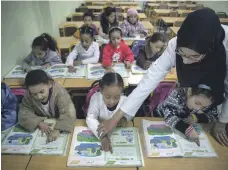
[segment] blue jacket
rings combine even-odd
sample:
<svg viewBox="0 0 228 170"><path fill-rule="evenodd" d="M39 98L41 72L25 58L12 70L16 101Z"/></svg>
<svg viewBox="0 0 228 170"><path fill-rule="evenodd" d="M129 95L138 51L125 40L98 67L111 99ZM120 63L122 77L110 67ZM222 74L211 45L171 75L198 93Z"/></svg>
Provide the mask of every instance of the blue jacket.
<svg viewBox="0 0 228 170"><path fill-rule="evenodd" d="M5 83L1 83L1 129L2 131L16 124L17 122L17 120L18 104L16 96L13 94Z"/></svg>

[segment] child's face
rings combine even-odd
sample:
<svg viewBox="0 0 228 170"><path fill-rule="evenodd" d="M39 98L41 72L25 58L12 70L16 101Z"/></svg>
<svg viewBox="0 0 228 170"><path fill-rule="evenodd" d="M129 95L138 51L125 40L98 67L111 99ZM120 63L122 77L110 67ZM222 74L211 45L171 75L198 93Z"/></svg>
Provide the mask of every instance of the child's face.
<svg viewBox="0 0 228 170"><path fill-rule="evenodd" d="M85 25L90 26L92 25L92 18L90 16L86 16L85 18L84 16L84 21Z"/></svg>
<svg viewBox="0 0 228 170"><path fill-rule="evenodd" d="M110 40L113 45L113 46L118 47L120 44L122 37L121 38L121 33L119 31L116 31L112 32L110 36Z"/></svg>
<svg viewBox="0 0 228 170"><path fill-rule="evenodd" d="M109 86L104 86L104 87L101 91L105 105L109 108L110 108L118 104L119 101L122 93L122 88L116 85L113 85Z"/></svg>
<svg viewBox="0 0 228 170"><path fill-rule="evenodd" d="M31 96L36 100L43 103L47 102L49 95L49 90L52 86L52 84L50 83L46 84L42 83L41 84L30 86L29 85L28 90Z"/></svg>
<svg viewBox="0 0 228 170"><path fill-rule="evenodd" d="M42 59L43 59L46 54L46 51L41 50L39 46L32 48L32 52L37 58Z"/></svg>
<svg viewBox="0 0 228 170"><path fill-rule="evenodd" d="M93 41L91 36L88 34L82 34L80 35L81 39L80 37L81 41L81 43L84 49L88 49L90 46L92 42Z"/></svg>
<svg viewBox="0 0 228 170"><path fill-rule="evenodd" d="M138 15L136 14L132 15L131 15L127 18L129 18L129 22L132 24L135 24L136 23L138 19Z"/></svg>
<svg viewBox="0 0 228 170"><path fill-rule="evenodd" d="M112 12L107 18L110 23L114 23L115 17L116 13L115 15L115 12Z"/></svg>
<svg viewBox="0 0 228 170"><path fill-rule="evenodd" d="M198 95L189 96L187 101L187 105L189 109L196 110L201 110L205 108L206 107L210 106L212 104L212 100L206 96L202 94L198 94Z"/></svg>
<svg viewBox="0 0 228 170"><path fill-rule="evenodd" d="M161 41L160 40L156 42L150 42L150 46L153 53L155 54L161 51L161 50L164 46L165 44Z"/></svg>

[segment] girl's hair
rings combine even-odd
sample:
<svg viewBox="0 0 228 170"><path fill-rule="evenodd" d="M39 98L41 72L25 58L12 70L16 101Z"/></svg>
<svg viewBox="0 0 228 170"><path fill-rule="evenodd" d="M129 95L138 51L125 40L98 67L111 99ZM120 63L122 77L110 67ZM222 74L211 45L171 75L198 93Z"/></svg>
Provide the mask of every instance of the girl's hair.
<svg viewBox="0 0 228 170"><path fill-rule="evenodd" d="M93 13L89 12L85 12L83 16L83 20L85 17L91 17L92 21L94 18L94 17Z"/></svg>
<svg viewBox="0 0 228 170"><path fill-rule="evenodd" d="M112 12L116 12L116 11L115 7L106 7L104 10L104 16L106 17L110 16Z"/></svg>
<svg viewBox="0 0 228 170"><path fill-rule="evenodd" d="M158 41L162 41L164 44L167 40L166 37L162 34L158 32L155 33L151 36L149 38L149 42L150 42L154 43Z"/></svg>
<svg viewBox="0 0 228 170"><path fill-rule="evenodd" d="M121 78L120 74L112 72L109 72L105 74L100 81L99 84L101 91L104 87L105 86L116 85L122 88L123 90L124 88L124 83L122 77Z"/></svg>
<svg viewBox="0 0 228 170"><path fill-rule="evenodd" d="M29 72L28 73L25 78L25 85L27 89L30 86L37 85L43 83L43 84L47 84L51 81L53 81L53 79L49 77L45 71L38 69L37 70L33 70Z"/></svg>
<svg viewBox="0 0 228 170"><path fill-rule="evenodd" d="M53 51L58 51L57 43L56 42L49 34L45 33L42 34L34 39L32 43L32 48L39 46L40 47L42 51L46 51L48 48Z"/></svg>
<svg viewBox="0 0 228 170"><path fill-rule="evenodd" d="M92 27L88 26L83 26L78 30L80 31L80 35L83 34L89 34L93 40L94 36L94 32Z"/></svg>
<svg viewBox="0 0 228 170"><path fill-rule="evenodd" d="M191 93L192 92L191 94L192 96L197 95L204 95L208 98L210 98L213 102L213 96L211 90L207 88L196 87L192 87Z"/></svg>
<svg viewBox="0 0 228 170"><path fill-rule="evenodd" d="M109 33L109 38L110 38L112 33L116 31L119 31L121 36L121 38L123 34L121 28L119 27L114 27L110 28L110 29L108 33Z"/></svg>

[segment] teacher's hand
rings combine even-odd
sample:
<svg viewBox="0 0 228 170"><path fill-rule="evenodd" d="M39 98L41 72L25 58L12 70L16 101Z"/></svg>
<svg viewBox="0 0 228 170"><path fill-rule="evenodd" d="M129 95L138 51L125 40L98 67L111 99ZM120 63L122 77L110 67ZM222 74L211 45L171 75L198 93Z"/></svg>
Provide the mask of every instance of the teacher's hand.
<svg viewBox="0 0 228 170"><path fill-rule="evenodd" d="M102 138L112 131L117 125L117 122L115 120L111 119L107 120L105 120L99 124L97 131L98 132L98 136L101 138Z"/></svg>
<svg viewBox="0 0 228 170"><path fill-rule="evenodd" d="M213 134L216 139L221 145L226 146L228 147L228 132L226 132L226 123L217 122L214 127L213 132Z"/></svg>

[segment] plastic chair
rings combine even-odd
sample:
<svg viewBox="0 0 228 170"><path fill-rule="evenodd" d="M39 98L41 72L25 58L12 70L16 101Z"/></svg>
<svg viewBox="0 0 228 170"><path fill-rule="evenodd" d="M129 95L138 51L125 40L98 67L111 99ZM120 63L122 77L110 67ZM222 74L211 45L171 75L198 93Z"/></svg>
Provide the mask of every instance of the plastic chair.
<svg viewBox="0 0 228 170"><path fill-rule="evenodd" d="M73 14L71 20L72 21L83 21L83 16L81 15Z"/></svg>
<svg viewBox="0 0 228 170"><path fill-rule="evenodd" d="M221 18L227 18L227 14L224 12L217 12L218 17Z"/></svg>
<svg viewBox="0 0 228 170"><path fill-rule="evenodd" d="M168 5L164 3L161 3L159 7L156 9L168 9Z"/></svg>
<svg viewBox="0 0 228 170"><path fill-rule="evenodd" d="M179 16L178 11L171 11L169 14L170 17L178 17Z"/></svg>
<svg viewBox="0 0 228 170"><path fill-rule="evenodd" d="M183 9L183 10L187 9L187 8L186 4L182 3L179 4L179 9Z"/></svg>
<svg viewBox="0 0 228 170"><path fill-rule="evenodd" d="M68 24L70 25L65 25L63 28L63 36L68 37L75 35L73 34L79 29L73 24Z"/></svg>

